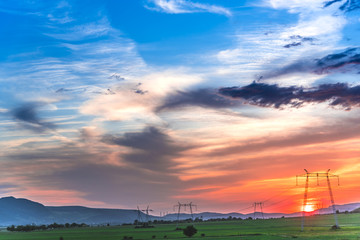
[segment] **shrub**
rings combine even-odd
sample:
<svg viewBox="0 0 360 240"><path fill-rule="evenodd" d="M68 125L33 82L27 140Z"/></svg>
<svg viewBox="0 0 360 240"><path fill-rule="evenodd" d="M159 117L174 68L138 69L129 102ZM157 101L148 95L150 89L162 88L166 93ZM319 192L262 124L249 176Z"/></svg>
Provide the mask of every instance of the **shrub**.
<svg viewBox="0 0 360 240"><path fill-rule="evenodd" d="M336 230L340 229L340 227L336 225L333 225L331 228L331 230Z"/></svg>
<svg viewBox="0 0 360 240"><path fill-rule="evenodd" d="M183 231L183 234L189 237L190 237L196 234L197 233L197 229L192 225L187 226Z"/></svg>

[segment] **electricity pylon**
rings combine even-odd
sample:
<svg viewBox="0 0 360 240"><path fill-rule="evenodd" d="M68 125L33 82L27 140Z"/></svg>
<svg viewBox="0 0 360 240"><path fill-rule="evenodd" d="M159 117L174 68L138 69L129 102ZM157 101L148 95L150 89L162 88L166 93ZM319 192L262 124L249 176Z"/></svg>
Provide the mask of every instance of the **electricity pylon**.
<svg viewBox="0 0 360 240"><path fill-rule="evenodd" d="M149 212L150 211L154 211L151 209L149 209L149 204L146 209L142 210L140 210L146 214L146 221L148 224L150 218L151 221L150 217Z"/></svg>
<svg viewBox="0 0 360 240"><path fill-rule="evenodd" d="M297 175L296 178L296 185L297 183L297 178L300 177L306 177L305 189L304 194L303 206L302 211L302 216L301 231L305 230L304 229L305 213L305 208L307 204L309 180L310 177L316 177L317 179L317 185L319 185L319 178L326 178L331 202L335 221L335 225L338 229L339 227L338 221L337 217L336 212L334 199L331 187L330 178L331 177L336 177L338 180L338 186L339 184L339 177L338 175L334 175L329 173L330 169L328 169L328 171L324 173L311 173L304 169L306 173L301 175Z"/></svg>
<svg viewBox="0 0 360 240"><path fill-rule="evenodd" d="M143 222L142 216L142 213L140 209L139 210L139 206L137 206L137 221L138 219L137 224L139 224Z"/></svg>
<svg viewBox="0 0 360 240"><path fill-rule="evenodd" d="M262 216L263 220L264 219L263 208L262 209L263 203L264 202L255 202L254 205L254 221L256 218L255 219L256 213L256 209L259 204L260 208L261 212L260 212Z"/></svg>
<svg viewBox="0 0 360 240"><path fill-rule="evenodd" d="M191 218L193 221L193 211L192 207L195 207L197 210L197 205L195 205L191 202L189 203L183 204L179 202L178 203L177 205L174 205L174 211L176 207L178 210L177 219L177 223L176 228L178 227L180 214L181 208L185 208L184 209L186 212L186 207L189 207L190 208Z"/></svg>

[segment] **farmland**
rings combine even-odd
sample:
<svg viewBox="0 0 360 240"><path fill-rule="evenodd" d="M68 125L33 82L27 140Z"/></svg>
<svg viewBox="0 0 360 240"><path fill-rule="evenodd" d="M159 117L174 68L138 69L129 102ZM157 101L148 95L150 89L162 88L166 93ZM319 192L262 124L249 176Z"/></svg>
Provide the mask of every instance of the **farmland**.
<svg viewBox="0 0 360 240"><path fill-rule="evenodd" d="M269 219L220 221L208 222L202 222L194 224L198 231L191 239L254 239L267 239L271 240L280 239L337 239L341 240L360 239L360 214L340 214L339 217L340 230L329 230L334 223L333 215L321 215L306 217L305 229L302 233L300 230L301 218L289 218ZM131 225L122 226L96 227L51 230L28 232L8 232L4 230L0 232L0 239L9 240L59 240L61 236L65 240L121 240L126 236L135 239L187 239L181 231L175 231L176 224L159 224L152 228L136 229ZM183 224L179 227L186 227L188 224Z"/></svg>

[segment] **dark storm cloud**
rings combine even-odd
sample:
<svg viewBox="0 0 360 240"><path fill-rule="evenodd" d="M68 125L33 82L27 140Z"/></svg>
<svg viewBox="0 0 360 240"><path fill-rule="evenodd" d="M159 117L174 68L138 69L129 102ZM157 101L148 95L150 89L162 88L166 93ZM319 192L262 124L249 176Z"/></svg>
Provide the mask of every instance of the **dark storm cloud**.
<svg viewBox="0 0 360 240"><path fill-rule="evenodd" d="M349 65L360 64L360 48L359 47L355 48L350 48L338 53L330 54L320 59L303 59L286 66L277 70L273 70L262 74L264 79L278 77L284 75L296 73L308 73L323 74L331 72L341 71L345 67ZM353 67L358 73L359 67ZM349 71L350 69L345 70Z"/></svg>
<svg viewBox="0 0 360 240"><path fill-rule="evenodd" d="M122 154L121 157L126 163L146 169L157 171L164 171L176 165L172 158L179 156L182 151L189 149L189 146L183 146L175 142L167 135L157 128L153 127L147 127L142 132L126 133L122 136L119 137L111 135L107 135L102 138L104 143L128 147L133 149L133 152L126 154Z"/></svg>
<svg viewBox="0 0 360 240"><path fill-rule="evenodd" d="M230 107L235 105L235 102L220 95L215 91L210 89L201 89L187 92L182 91L178 91L174 94L167 97L160 106L157 107L156 111L159 112L166 110L179 108L187 106L198 106L206 108L225 108Z"/></svg>
<svg viewBox="0 0 360 240"><path fill-rule="evenodd" d="M44 103L39 103L33 102L35 103L26 103L12 110L11 113L14 119L19 122L20 125L25 128L35 132L42 132L56 128L55 127L55 125L49 122L47 122L41 119L38 114L38 110L42 105L43 107Z"/></svg>
<svg viewBox="0 0 360 240"><path fill-rule="evenodd" d="M265 107L270 107L279 108L284 106L299 107L306 103L316 103L329 102L329 106L339 106L347 110L352 109L350 108L360 106L360 86L351 87L344 83L328 84L323 84L313 88L305 88L292 86L290 87L281 87L276 84L254 83L243 87L232 87L219 89L219 93L230 97L244 100L250 104Z"/></svg>
<svg viewBox="0 0 360 240"><path fill-rule="evenodd" d="M344 1L339 8L339 9L343 11L348 12L358 9L360 9L360 1L358 0L348 0ZM343 2L343 0L331 0L333 1L328 1L324 2L324 7L328 7L335 3L339 2Z"/></svg>

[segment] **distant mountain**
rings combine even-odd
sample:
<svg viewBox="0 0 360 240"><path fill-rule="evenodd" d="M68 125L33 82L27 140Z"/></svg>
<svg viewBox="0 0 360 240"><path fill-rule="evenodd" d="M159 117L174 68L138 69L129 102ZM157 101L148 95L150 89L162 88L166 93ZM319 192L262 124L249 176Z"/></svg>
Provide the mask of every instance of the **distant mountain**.
<svg viewBox="0 0 360 240"><path fill-rule="evenodd" d="M349 203L351 204L335 205L335 209L339 211L339 212L343 212L347 211L350 212L360 207L360 203ZM328 214L333 212L332 208L330 205L328 208L324 208L319 210L320 214Z"/></svg>
<svg viewBox="0 0 360 240"><path fill-rule="evenodd" d="M227 213L227 214L208 212L193 214L193 217L205 220L213 219L218 218L226 218L233 217L245 219L250 217L254 219L254 213L245 214L237 213ZM267 213L255 212L255 218L270 218L293 217L297 217L302 216L302 212L286 213ZM349 211L350 212L358 208L357 212L358 210L360 213L360 203L351 203L349 204L339 205L335 205L335 209L341 212ZM327 208L318 209L312 213L316 214L330 214L334 212L331 206ZM163 217L168 220L177 220L177 214L175 213L173 214L169 214ZM179 219L182 220L191 218L191 215L183 213L179 215Z"/></svg>
<svg viewBox="0 0 360 240"><path fill-rule="evenodd" d="M358 209L354 209L353 211L350 212L355 213L360 213L360 208L356 208Z"/></svg>
<svg viewBox="0 0 360 240"><path fill-rule="evenodd" d="M91 208L76 206L54 207L49 206L45 206L39 203L24 199L19 199L12 197L5 197L0 199L0 226L35 224L50 224L55 222L60 224L77 222L75 223L84 223L93 225L104 224L113 224L133 223L138 217L138 210L109 209ZM141 215L142 219L146 219L146 215L142 212Z"/></svg>
<svg viewBox="0 0 360 240"><path fill-rule="evenodd" d="M52 222L52 215L49 209L48 209L43 205L39 203L27 200L28 199L17 199L13 197L5 197L0 199L0 225L5 225L18 224L39 223Z"/></svg>
<svg viewBox="0 0 360 240"><path fill-rule="evenodd" d="M110 209L90 208L79 206L60 206L62 207L45 206L39 203L25 199L19 199L12 197L5 197L0 199L0 226L35 224L50 224L55 222L60 224L69 223L84 223L92 225L111 224L111 225L127 223L132 223L138 219L138 210ZM233 217L245 219L249 217L254 217L254 213L249 214L233 213L229 213L225 214L213 212L204 212L193 214L193 217L205 220L220 218L226 218ZM352 204L335 205L335 208L341 212L349 211L350 212L354 210L360 212L360 203L350 203ZM264 218L296 217L301 215L300 211L295 213L288 214L280 213L263 213ZM150 216L150 220L177 220L177 213L169 214L163 217ZM320 214L325 214L332 213L332 209L331 207L318 210ZM182 220L191 218L190 214L181 213L179 217ZM143 213L140 213L141 218L145 221L147 216ZM258 212L255 215L256 218L262 218L262 214Z"/></svg>
<svg viewBox="0 0 360 240"><path fill-rule="evenodd" d="M220 213L208 212L205 212L201 213L193 214L194 219L197 218L204 220L215 219L226 219L231 217L232 218L240 218L244 219L249 218L249 217L254 218L254 213L245 214L237 213L230 213L224 214ZM302 214L300 213L293 213L289 214L279 213L266 213L256 212L255 214L255 218L263 218L261 217L268 218L280 218L284 216L285 217L294 217L299 216ZM177 214L175 213L173 214L169 214L165 216L164 217L165 220L176 220L177 218ZM184 214L184 213L179 215L179 220L183 220L191 218L191 214Z"/></svg>
<svg viewBox="0 0 360 240"><path fill-rule="evenodd" d="M138 210L109 209L90 208L78 206L66 206L62 207L46 207L53 215L57 217L57 222L62 223L66 223L66 222L70 223L74 222L79 223L84 223L92 225L103 224L110 224L115 225L113 224L133 223L138 217ZM143 213L141 213L142 219L146 219L146 215Z"/></svg>

